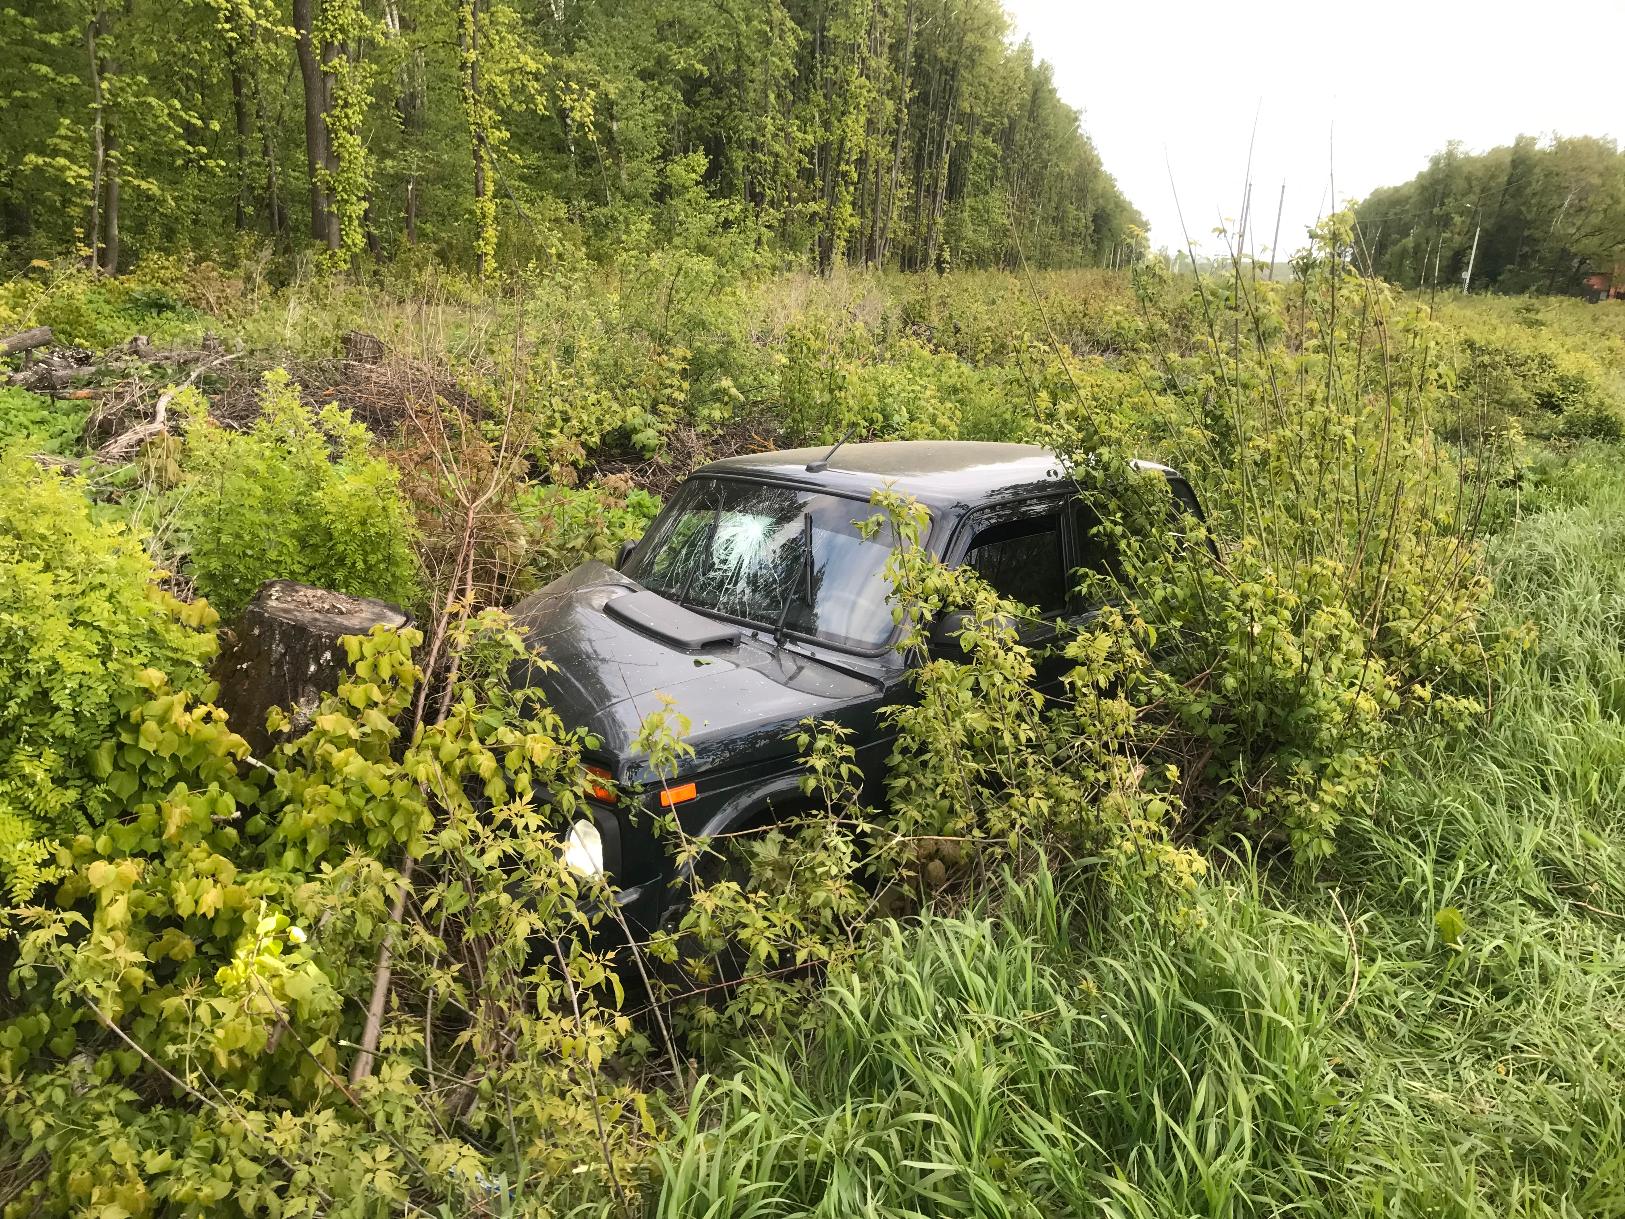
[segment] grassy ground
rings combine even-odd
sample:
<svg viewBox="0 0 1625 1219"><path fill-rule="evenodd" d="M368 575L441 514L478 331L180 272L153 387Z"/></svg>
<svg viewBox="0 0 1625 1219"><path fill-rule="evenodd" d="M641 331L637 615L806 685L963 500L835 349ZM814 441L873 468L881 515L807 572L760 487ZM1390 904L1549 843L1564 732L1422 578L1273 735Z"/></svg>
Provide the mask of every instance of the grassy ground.
<svg viewBox="0 0 1625 1219"><path fill-rule="evenodd" d="M1523 518L1495 543L1500 611L1509 622L1534 621L1539 637L1499 684L1492 721L1463 739L1407 742L1396 752L1369 818L1345 823L1334 867L1313 877L1273 875L1244 858L1229 861L1205 899L1206 923L1177 942L1141 934L1133 914L1093 920L1068 897L1067 877L1046 872L1010 888L994 911L883 928L868 962L826 990L827 1027L808 1044L742 1059L732 1077L709 1081L665 1155L661 1216L836 1215L1625 1215L1625 723L1625 478L1592 465L1569 474L1562 505Z"/></svg>

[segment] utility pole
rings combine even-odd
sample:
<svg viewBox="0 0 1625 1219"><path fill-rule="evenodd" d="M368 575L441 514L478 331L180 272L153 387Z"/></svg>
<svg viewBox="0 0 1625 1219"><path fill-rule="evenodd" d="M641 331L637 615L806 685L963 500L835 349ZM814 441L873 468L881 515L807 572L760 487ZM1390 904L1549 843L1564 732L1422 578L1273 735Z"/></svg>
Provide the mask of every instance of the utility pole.
<svg viewBox="0 0 1625 1219"><path fill-rule="evenodd" d="M1479 216L1471 249L1468 266L1464 275L1464 284L1463 291L1465 296L1469 292L1471 277L1476 256L1476 248L1478 243L1482 220L1482 212L1479 208Z"/></svg>

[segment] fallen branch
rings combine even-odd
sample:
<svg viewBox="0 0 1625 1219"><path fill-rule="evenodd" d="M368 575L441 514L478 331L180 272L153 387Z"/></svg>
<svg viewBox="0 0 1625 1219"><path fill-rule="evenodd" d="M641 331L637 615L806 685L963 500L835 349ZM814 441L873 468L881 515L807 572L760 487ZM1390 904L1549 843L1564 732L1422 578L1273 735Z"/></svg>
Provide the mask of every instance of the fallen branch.
<svg viewBox="0 0 1625 1219"><path fill-rule="evenodd" d="M1593 905L1577 899L1569 899L1571 904L1592 913L1618 920L1625 921L1625 915Z"/></svg>
<svg viewBox="0 0 1625 1219"><path fill-rule="evenodd" d="M52 343L54 339L52 328L43 326L23 331L4 338L0 338L0 356L8 356L31 350Z"/></svg>
<svg viewBox="0 0 1625 1219"><path fill-rule="evenodd" d="M357 1086L371 1074L392 978L392 958L394 936L403 919L415 862L413 855L409 852L404 856L401 868L401 884L391 908L390 919L380 945L373 985L364 1026L350 1076L351 1086Z"/></svg>
<svg viewBox="0 0 1625 1219"><path fill-rule="evenodd" d="M139 425L113 438L95 451L94 459L98 464L107 465L122 461L133 455L148 441L167 430L167 409L179 393L193 384L206 372L219 365L240 358L240 352L219 357L198 367L181 382L164 391L156 401L153 420Z"/></svg>

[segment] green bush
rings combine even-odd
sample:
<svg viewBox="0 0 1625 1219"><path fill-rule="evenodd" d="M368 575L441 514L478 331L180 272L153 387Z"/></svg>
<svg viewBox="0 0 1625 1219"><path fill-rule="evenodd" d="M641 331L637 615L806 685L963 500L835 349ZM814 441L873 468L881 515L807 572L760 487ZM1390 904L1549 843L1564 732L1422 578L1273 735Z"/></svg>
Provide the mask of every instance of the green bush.
<svg viewBox="0 0 1625 1219"><path fill-rule="evenodd" d="M372 452L367 430L333 405L314 413L302 403L299 389L284 370L274 370L265 376L259 417L247 432L230 431L210 421L198 396L188 397L178 513L188 555L187 573L225 616L237 615L264 581L281 578L412 607L419 589L409 510L399 492L396 468Z"/></svg>
<svg viewBox="0 0 1625 1219"><path fill-rule="evenodd" d="M1073 378L1046 431L1070 463L1116 557L1115 568L1088 593L1119 601L1144 629L1154 664L1141 693L1135 750L1151 776L1169 774L1188 824L1288 846L1307 864L1333 851L1336 826L1368 799L1401 725L1458 725L1475 714L1500 641L1482 625L1490 588L1483 576L1479 508L1501 468L1500 439L1491 435L1464 451L1441 444L1429 426L1452 402L1447 376L1438 366L1439 327L1380 283L1353 274L1337 244L1348 240L1346 216L1329 222L1289 288L1277 291L1238 273L1196 286L1211 317L1208 343L1183 356L1141 361L1142 393L1101 393L1111 378ZM1162 478L1141 476L1128 461L1149 451L1187 474L1207 505L1207 525L1176 513ZM1137 285L1153 319L1167 308L1172 285L1143 278ZM1165 321L1170 331L1181 325L1177 303Z"/></svg>
<svg viewBox="0 0 1625 1219"><path fill-rule="evenodd" d="M177 688L201 696L210 688L201 667L215 652L214 613L204 601L185 605L164 591L140 539L123 527L96 520L81 487L16 455L0 455L0 878L18 897L28 894L43 877L44 841L85 831L103 820L112 801L106 783L116 726L135 705L146 700L155 675L170 675Z"/></svg>
<svg viewBox="0 0 1625 1219"><path fill-rule="evenodd" d="M1587 351L1576 349L1545 329L1501 325L1457 311L1451 323L1460 333L1461 364L1458 388L1462 396L1462 414L1468 426L1486 416L1496 423L1507 415L1520 416L1531 435L1610 440L1625 438L1625 402L1612 387L1602 365Z"/></svg>
<svg viewBox="0 0 1625 1219"><path fill-rule="evenodd" d="M226 1215L378 1214L435 1204L462 1215L489 1203L493 1183L514 1170L533 1200L522 1213L553 1215L608 1198L614 1173L634 1189L654 1118L639 1087L597 1071L632 1035L604 958L585 935L604 904L563 860L557 830L581 809L580 736L504 677L526 654L510 625L495 612L456 625L448 643L464 660L440 718L410 734L401 728L421 676L410 655L421 635L382 630L344 640L351 675L317 707L310 731L254 761L221 712L146 670L106 759L115 816L57 851L64 880L43 904L0 911L15 1002L0 1013L0 1162L20 1168L11 1197L19 1214ZM383 1024L366 1065L359 1050L379 957L392 962Z"/></svg>
<svg viewBox="0 0 1625 1219"><path fill-rule="evenodd" d="M612 562L624 542L639 539L661 507L658 498L631 485L626 478L611 478L579 488L552 484L531 484L522 489L514 508L525 527L527 542L527 568L536 584L544 583L590 559Z"/></svg>
<svg viewBox="0 0 1625 1219"><path fill-rule="evenodd" d="M14 387L0 387L0 450L13 447L66 456L76 450L88 411L76 403L61 402Z"/></svg>
<svg viewBox="0 0 1625 1219"><path fill-rule="evenodd" d="M0 331L39 325L52 327L56 344L102 350L124 343L137 334L145 334L159 341L196 332L203 318L179 297L172 268L164 267L149 280L139 273L121 278L99 277L75 265L56 270L42 263L34 273L0 285Z"/></svg>

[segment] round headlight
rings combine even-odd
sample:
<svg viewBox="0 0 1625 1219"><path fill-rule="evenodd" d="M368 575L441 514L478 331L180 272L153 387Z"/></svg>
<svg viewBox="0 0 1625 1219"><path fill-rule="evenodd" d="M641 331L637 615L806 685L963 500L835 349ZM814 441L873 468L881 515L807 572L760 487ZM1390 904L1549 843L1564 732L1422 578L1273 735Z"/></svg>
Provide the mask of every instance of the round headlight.
<svg viewBox="0 0 1625 1219"><path fill-rule="evenodd" d="M598 875L604 871L604 860L602 839L599 830L592 822L584 819L573 823L565 839L563 858L565 864L582 875L589 876Z"/></svg>

